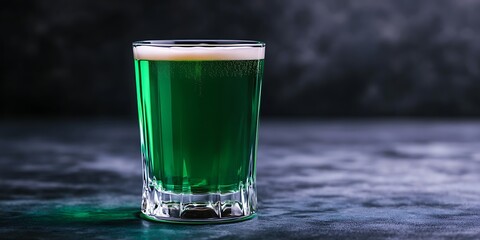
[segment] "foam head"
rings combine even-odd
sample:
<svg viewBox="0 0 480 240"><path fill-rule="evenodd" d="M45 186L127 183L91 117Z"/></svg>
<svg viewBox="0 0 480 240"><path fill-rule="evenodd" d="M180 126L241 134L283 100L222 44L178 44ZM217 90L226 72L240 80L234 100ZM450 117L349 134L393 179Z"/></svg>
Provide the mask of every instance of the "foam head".
<svg viewBox="0 0 480 240"><path fill-rule="evenodd" d="M138 60L171 60L175 61L202 60L253 60L264 59L264 47L254 47L246 46L248 47L240 46L236 47L232 46L224 47L174 47L148 46L134 46L133 50L134 52L134 58Z"/></svg>

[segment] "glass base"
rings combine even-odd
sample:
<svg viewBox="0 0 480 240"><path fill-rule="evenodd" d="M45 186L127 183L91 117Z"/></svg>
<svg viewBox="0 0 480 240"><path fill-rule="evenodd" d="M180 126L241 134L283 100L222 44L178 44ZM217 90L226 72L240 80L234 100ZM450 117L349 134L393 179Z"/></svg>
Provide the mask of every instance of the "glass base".
<svg viewBox="0 0 480 240"><path fill-rule="evenodd" d="M144 189L142 200L142 217L150 220L173 223L201 224L212 223L222 223L246 220L254 217L257 206L257 200L254 186L241 188L240 191L231 193L187 194L180 194L156 190L156 188Z"/></svg>
<svg viewBox="0 0 480 240"><path fill-rule="evenodd" d="M140 212L140 217L146 220L157 222L169 223L176 224L196 224L194 225L201 224L217 224L230 223L239 222L251 219L256 217L256 213L249 216L240 217L227 219L213 220L204 220L196 221L180 219L180 220L176 219L159 217L147 215L142 212L141 214Z"/></svg>

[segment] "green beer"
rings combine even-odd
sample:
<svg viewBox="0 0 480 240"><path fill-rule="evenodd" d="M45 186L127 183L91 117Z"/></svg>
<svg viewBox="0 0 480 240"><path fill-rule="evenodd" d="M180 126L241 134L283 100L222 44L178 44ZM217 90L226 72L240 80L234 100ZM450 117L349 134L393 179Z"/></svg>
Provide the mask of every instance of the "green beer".
<svg viewBox="0 0 480 240"><path fill-rule="evenodd" d="M248 41L187 41L150 41L134 43L135 66L138 108L141 136L141 144L144 172L144 187L142 213L153 220L195 222L236 220L249 217L256 212L255 171L259 106L263 67L264 44Z"/></svg>

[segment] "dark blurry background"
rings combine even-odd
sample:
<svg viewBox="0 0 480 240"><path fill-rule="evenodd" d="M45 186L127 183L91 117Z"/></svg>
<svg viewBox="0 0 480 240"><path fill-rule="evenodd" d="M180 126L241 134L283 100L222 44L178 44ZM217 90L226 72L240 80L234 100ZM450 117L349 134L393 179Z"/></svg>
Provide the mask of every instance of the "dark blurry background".
<svg viewBox="0 0 480 240"><path fill-rule="evenodd" d="M0 116L7 117L37 116L46 117L134 116L136 112L131 42L135 40L157 39L212 38L263 40L267 43L267 49L262 111L263 116L326 117L419 116L444 117L467 116L480 116L480 0L426 0L418 1L396 0L355 0L349 1L331 0L313 1L309 0L231 1L187 0L153 1L76 1L52 0L32 1L16 0L2 2L1 12Z"/></svg>

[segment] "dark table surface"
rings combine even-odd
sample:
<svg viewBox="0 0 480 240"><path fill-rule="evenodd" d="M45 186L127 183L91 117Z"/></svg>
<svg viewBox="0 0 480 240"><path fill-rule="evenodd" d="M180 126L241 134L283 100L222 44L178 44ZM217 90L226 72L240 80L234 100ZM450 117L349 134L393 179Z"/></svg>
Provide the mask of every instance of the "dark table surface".
<svg viewBox="0 0 480 240"><path fill-rule="evenodd" d="M191 226L149 222L138 218L141 190L141 166L137 128L135 122L120 121L2 121L0 127L0 238L91 239L229 239L385 239L480 239L480 121L263 121L261 125L257 180L259 203L258 217L252 220L231 224Z"/></svg>

